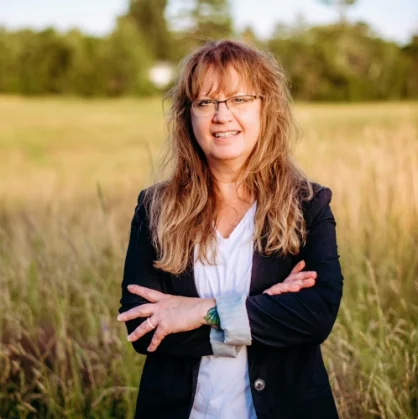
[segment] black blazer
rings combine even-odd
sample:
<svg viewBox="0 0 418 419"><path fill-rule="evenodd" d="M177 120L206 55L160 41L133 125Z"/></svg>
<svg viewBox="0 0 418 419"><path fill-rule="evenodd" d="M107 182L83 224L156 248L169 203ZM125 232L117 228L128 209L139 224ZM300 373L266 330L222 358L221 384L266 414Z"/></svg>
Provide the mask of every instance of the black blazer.
<svg viewBox="0 0 418 419"><path fill-rule="evenodd" d="M331 190L314 184L315 194L312 200L304 205L303 211L308 230L307 242L298 255L276 256L265 257L254 251L250 294L246 303L253 342L248 348L248 367L253 400L258 419L329 419L338 417L327 374L321 355L320 345L329 335L336 318L342 294L343 281L337 249L334 217L330 208ZM168 335L154 353L146 353L152 336L152 331L132 344L136 351L147 356L142 375L135 419L185 419L189 417L194 398L201 356L213 354L209 340L210 326L203 326L196 330ZM194 297L198 297L192 265L178 277L152 267L155 251L151 244L146 211L141 192L132 222L131 231L122 285L121 312L147 302L140 297L128 292L126 287L130 284L137 284L171 294ZM274 284L283 281L297 262L302 259L306 261L306 270L315 270L318 275L314 287L291 293L272 296L261 293ZM128 333L132 332L144 319L137 319L127 322Z"/></svg>

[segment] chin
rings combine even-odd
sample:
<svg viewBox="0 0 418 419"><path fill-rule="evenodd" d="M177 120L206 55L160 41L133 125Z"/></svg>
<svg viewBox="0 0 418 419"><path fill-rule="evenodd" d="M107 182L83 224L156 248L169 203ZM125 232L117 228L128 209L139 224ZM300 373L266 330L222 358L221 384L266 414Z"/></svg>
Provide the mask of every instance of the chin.
<svg viewBox="0 0 418 419"><path fill-rule="evenodd" d="M213 157L216 158L214 159L221 161L228 161L240 159L245 159L243 155L240 153L234 152L231 152L227 153L219 153Z"/></svg>

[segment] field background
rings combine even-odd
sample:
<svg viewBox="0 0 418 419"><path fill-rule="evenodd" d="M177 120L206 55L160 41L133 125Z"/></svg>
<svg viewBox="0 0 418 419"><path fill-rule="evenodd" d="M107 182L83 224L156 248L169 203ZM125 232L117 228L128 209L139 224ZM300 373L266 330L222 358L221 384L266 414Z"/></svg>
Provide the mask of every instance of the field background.
<svg viewBox="0 0 418 419"><path fill-rule="evenodd" d="M164 137L164 121L161 99L82 100L78 99L32 99L2 96L0 103L0 418L132 418L143 359L126 342L125 327L116 321L123 265L130 224L138 192L153 181L152 168L158 157ZM343 301L337 322L323 350L342 418L418 418L418 286L418 102L354 104L296 104L296 115L304 137L295 150L297 158L309 177L333 189L332 207L337 220L339 246L345 281Z"/></svg>

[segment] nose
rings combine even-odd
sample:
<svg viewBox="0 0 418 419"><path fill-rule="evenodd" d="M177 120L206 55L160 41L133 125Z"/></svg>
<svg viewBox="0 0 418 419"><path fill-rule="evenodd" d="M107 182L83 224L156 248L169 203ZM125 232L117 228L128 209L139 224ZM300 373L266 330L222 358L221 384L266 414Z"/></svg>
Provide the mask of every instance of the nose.
<svg viewBox="0 0 418 419"><path fill-rule="evenodd" d="M232 117L233 117L231 112L228 108L225 102L221 103L218 103L218 106L216 111L213 117L213 121L217 123L223 123L231 121Z"/></svg>

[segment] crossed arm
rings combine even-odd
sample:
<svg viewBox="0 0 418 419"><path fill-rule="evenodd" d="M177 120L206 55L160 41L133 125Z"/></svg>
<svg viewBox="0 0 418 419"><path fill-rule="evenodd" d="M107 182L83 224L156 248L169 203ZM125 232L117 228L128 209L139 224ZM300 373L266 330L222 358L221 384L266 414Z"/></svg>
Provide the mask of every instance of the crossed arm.
<svg viewBox="0 0 418 419"><path fill-rule="evenodd" d="M253 340L271 346L283 347L300 344L320 343L327 337L335 320L342 292L342 278L338 258L335 234L335 221L329 206L331 195L330 191L324 187L313 199L310 205L308 221L309 231L306 245L302 250L301 255L304 260L297 264L284 282L275 285L259 295L248 297L245 302ZM136 350L142 353L157 352L179 355L203 356L211 354L212 350L209 339L210 327L222 327L222 317L218 325L215 299L205 299L170 295L158 290L157 282L152 280L152 258L145 254L148 250L143 246L150 241L141 216L134 227L139 229L130 241L125 268L125 276L123 286L127 287L122 300L121 314L118 320L127 322L129 334L128 339L133 343ZM125 303L127 293L136 298L139 303L132 307ZM131 272L132 277L126 277L126 272ZM302 271L306 266L310 271ZM129 264L137 265L134 269Z"/></svg>
<svg viewBox="0 0 418 419"><path fill-rule="evenodd" d="M212 298L200 298L186 297L166 294L156 290L136 285L127 285L128 291L145 299L148 303L137 306L119 315L117 320L126 322L138 318L146 318L133 332L128 335L128 340L133 343L156 328L147 351L154 352L167 335L194 330L204 326L209 326L222 329L221 321L216 306L216 300ZM279 283L266 290L265 294L273 296L288 292L297 292L301 289L313 286L315 282L316 273L308 271L302 272L306 262L302 261L295 266L290 274L283 283Z"/></svg>

